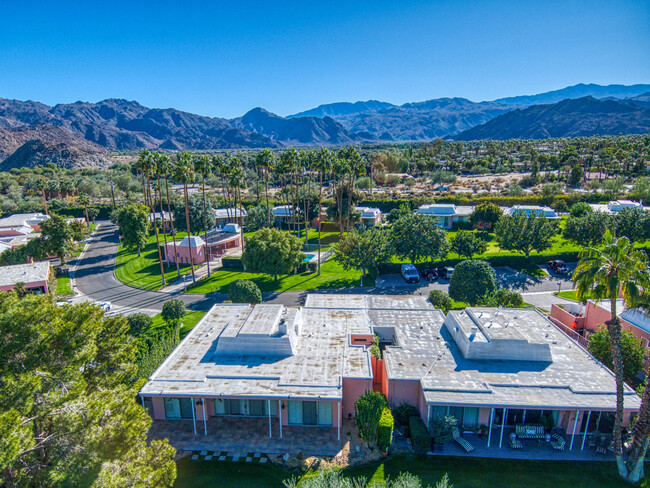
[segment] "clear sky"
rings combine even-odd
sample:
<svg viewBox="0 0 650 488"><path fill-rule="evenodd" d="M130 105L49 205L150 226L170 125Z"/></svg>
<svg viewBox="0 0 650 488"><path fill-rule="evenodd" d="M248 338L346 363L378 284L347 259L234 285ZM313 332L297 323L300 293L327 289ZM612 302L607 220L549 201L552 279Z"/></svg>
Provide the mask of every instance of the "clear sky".
<svg viewBox="0 0 650 488"><path fill-rule="evenodd" d="M649 0L439 1L258 1L126 1L116 0L56 1L0 0L0 97L37 100L49 104L117 98L136 100L149 107L172 107L209 116L236 117L259 105L283 116L330 102L376 99L399 104L455 95L476 101L543 92L578 83L650 83L650 4Z"/></svg>

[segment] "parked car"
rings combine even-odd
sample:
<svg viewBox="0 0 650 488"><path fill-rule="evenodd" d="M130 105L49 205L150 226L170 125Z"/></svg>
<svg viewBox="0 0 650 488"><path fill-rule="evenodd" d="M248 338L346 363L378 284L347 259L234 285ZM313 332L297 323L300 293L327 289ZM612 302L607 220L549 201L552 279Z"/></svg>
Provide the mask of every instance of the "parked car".
<svg viewBox="0 0 650 488"><path fill-rule="evenodd" d="M561 260L553 260L548 262L547 266L553 271L558 274L570 274L571 270L565 262Z"/></svg>
<svg viewBox="0 0 650 488"><path fill-rule="evenodd" d="M102 309L101 310L106 312L111 310L112 306L113 305L109 302L94 302L93 305L98 306Z"/></svg>
<svg viewBox="0 0 650 488"><path fill-rule="evenodd" d="M426 268L422 273L423 278L428 281L434 281L438 279L438 274L436 269L434 268Z"/></svg>
<svg viewBox="0 0 650 488"><path fill-rule="evenodd" d="M454 269L453 267L440 267L442 268L438 268L437 272L439 277L443 279L451 279L452 275L453 275Z"/></svg>
<svg viewBox="0 0 650 488"><path fill-rule="evenodd" d="M415 283L419 282L420 278L419 273L416 267L412 264L402 264L401 269L401 274L404 279L407 283Z"/></svg>
<svg viewBox="0 0 650 488"><path fill-rule="evenodd" d="M447 267L445 268L446 272L446 275L447 279L451 279L453 275L454 271L454 268L452 267Z"/></svg>

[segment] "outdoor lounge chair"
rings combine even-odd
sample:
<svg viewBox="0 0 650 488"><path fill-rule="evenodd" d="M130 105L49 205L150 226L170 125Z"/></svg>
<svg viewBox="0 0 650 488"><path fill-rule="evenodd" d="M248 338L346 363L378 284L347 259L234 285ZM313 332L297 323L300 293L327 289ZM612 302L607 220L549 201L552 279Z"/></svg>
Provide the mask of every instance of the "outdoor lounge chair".
<svg viewBox="0 0 650 488"><path fill-rule="evenodd" d="M474 450L474 448L467 440L460 436L460 432L456 426L453 430L453 437L456 442L467 452L470 452Z"/></svg>
<svg viewBox="0 0 650 488"><path fill-rule="evenodd" d="M556 450L563 450L565 449L566 441L561 435L557 434L553 434L552 437L551 442L551 446Z"/></svg>
<svg viewBox="0 0 650 488"><path fill-rule="evenodd" d="M520 424L515 427L516 433L517 438L522 439L544 439L546 436L544 426L540 425L530 425Z"/></svg>
<svg viewBox="0 0 650 488"><path fill-rule="evenodd" d="M512 449L519 449L523 448L523 444L518 440L516 434L512 432L509 436L509 444Z"/></svg>

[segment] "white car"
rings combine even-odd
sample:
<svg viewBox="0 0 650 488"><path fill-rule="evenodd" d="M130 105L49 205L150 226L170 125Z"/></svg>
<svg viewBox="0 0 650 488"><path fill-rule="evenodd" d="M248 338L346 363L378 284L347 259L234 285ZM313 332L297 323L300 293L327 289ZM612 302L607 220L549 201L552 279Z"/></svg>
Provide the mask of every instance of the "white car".
<svg viewBox="0 0 650 488"><path fill-rule="evenodd" d="M94 302L93 305L98 306L104 311L106 312L111 310L112 306L110 302Z"/></svg>

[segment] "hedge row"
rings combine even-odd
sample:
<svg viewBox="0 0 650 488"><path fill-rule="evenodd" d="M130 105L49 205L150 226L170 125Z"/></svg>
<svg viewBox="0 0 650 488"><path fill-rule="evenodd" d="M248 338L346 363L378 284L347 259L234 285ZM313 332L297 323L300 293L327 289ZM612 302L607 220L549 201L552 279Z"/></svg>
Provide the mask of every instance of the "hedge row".
<svg viewBox="0 0 650 488"><path fill-rule="evenodd" d="M222 267L225 269L232 269L242 271L244 269L242 261L240 257L223 257L221 261L222 261Z"/></svg>
<svg viewBox="0 0 650 488"><path fill-rule="evenodd" d="M382 452L387 452L392 442L394 423L394 419L390 409L388 408L384 408L381 415L377 431L377 445Z"/></svg>
<svg viewBox="0 0 650 488"><path fill-rule="evenodd" d="M428 452L430 443L430 434L422 419L418 416L413 416L409 418L409 427L411 435L412 446L416 454L420 455L424 455Z"/></svg>

